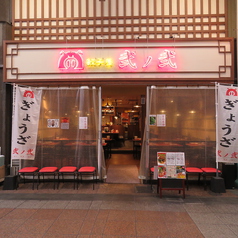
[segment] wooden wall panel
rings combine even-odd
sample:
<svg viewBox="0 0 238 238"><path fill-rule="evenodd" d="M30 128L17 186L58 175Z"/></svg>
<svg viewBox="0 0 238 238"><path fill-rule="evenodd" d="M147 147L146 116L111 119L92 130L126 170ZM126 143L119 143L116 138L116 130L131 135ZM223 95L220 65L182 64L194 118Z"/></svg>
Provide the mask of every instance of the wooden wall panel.
<svg viewBox="0 0 238 238"><path fill-rule="evenodd" d="M165 39L174 36L185 39L216 38L220 38L227 37L226 27L227 23L227 0L106 0L102 1L98 0L13 0L13 14L14 36L14 40L94 40L96 36L104 37L104 39L113 40L124 40L133 39L139 36L150 39Z"/></svg>

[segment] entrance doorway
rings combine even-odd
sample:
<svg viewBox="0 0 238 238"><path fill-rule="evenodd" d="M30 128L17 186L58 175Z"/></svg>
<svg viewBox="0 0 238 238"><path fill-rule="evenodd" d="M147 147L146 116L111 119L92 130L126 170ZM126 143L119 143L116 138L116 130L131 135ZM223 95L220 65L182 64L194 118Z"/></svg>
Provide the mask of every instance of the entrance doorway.
<svg viewBox="0 0 238 238"><path fill-rule="evenodd" d="M107 177L106 182L111 183L139 183L138 172L140 161L141 139L144 131L145 111L145 104L146 86L124 86L116 85L114 86L102 86L102 139L108 146L107 151L105 154L106 161Z"/></svg>

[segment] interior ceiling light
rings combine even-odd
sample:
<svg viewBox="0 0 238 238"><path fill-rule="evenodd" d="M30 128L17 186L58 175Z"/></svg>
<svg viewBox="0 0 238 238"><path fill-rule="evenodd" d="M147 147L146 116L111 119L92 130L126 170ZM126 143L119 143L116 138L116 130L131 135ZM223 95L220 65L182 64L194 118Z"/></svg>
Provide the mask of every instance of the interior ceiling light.
<svg viewBox="0 0 238 238"><path fill-rule="evenodd" d="M140 104L139 106L137 101L135 106L134 104L134 107L139 108L140 106Z"/></svg>

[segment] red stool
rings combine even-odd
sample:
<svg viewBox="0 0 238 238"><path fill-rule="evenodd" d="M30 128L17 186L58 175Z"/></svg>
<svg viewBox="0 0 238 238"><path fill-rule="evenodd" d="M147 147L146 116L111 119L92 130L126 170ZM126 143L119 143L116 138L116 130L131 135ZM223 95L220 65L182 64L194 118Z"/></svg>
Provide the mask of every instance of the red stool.
<svg viewBox="0 0 238 238"><path fill-rule="evenodd" d="M55 188L55 176L56 176L58 172L58 168L56 167L45 167L41 169L40 169L38 173L38 177L37 190L40 182L40 177L42 174L43 178L43 183L44 181L44 176L47 175L53 175L54 177L54 190Z"/></svg>
<svg viewBox="0 0 238 238"><path fill-rule="evenodd" d="M75 190L75 182L77 175L77 167L71 166L66 166L62 167L59 171L58 176L58 188L59 186L59 182L60 176L62 176L62 180L64 183L64 175L73 175L74 187Z"/></svg>
<svg viewBox="0 0 238 238"><path fill-rule="evenodd" d="M25 175L29 175L33 176L32 190L33 189L34 191L34 182L35 174L36 176L38 171L39 171L38 167L25 167L21 169L18 172L18 183L20 183L20 177L22 174L24 183L25 185Z"/></svg>
<svg viewBox="0 0 238 238"><path fill-rule="evenodd" d="M207 187L207 181L206 179L207 175L215 175L217 171L217 169L215 168L209 167L205 167L200 169L203 171L204 188L205 191ZM218 172L219 176L221 176L221 172L219 169Z"/></svg>
<svg viewBox="0 0 238 238"><path fill-rule="evenodd" d="M83 175L88 176L93 176L93 191L94 189L94 183L96 180L96 168L94 167L87 166L89 167L84 166L86 167L81 167L78 171L78 175L80 175L81 179L81 183L83 179ZM77 190L78 188L78 181L77 183Z"/></svg>
<svg viewBox="0 0 238 238"><path fill-rule="evenodd" d="M198 184L200 183L200 179L201 175L203 172L200 168L194 167L186 167L186 180L187 190L189 189L188 178L189 174L194 174L192 175L197 174L198 174Z"/></svg>

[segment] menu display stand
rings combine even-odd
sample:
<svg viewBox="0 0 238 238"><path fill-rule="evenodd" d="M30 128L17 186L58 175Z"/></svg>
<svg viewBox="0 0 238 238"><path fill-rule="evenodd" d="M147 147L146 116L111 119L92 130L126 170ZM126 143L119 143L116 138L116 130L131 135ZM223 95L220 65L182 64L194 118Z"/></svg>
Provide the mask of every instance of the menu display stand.
<svg viewBox="0 0 238 238"><path fill-rule="evenodd" d="M185 157L183 152L157 152L157 160L158 166L155 166L154 169L157 173L153 173L155 174L153 175L157 177L157 193L159 193L160 197L161 199L162 197L162 191L165 190L175 190L179 191L179 193L183 192L183 198L185 198L185 181L186 177L185 162Z"/></svg>
<svg viewBox="0 0 238 238"><path fill-rule="evenodd" d="M185 179L167 178L158 178L157 189L157 193L159 193L161 199L162 197L162 191L165 190L178 190L180 194L181 190L183 193L183 198L185 198Z"/></svg>

